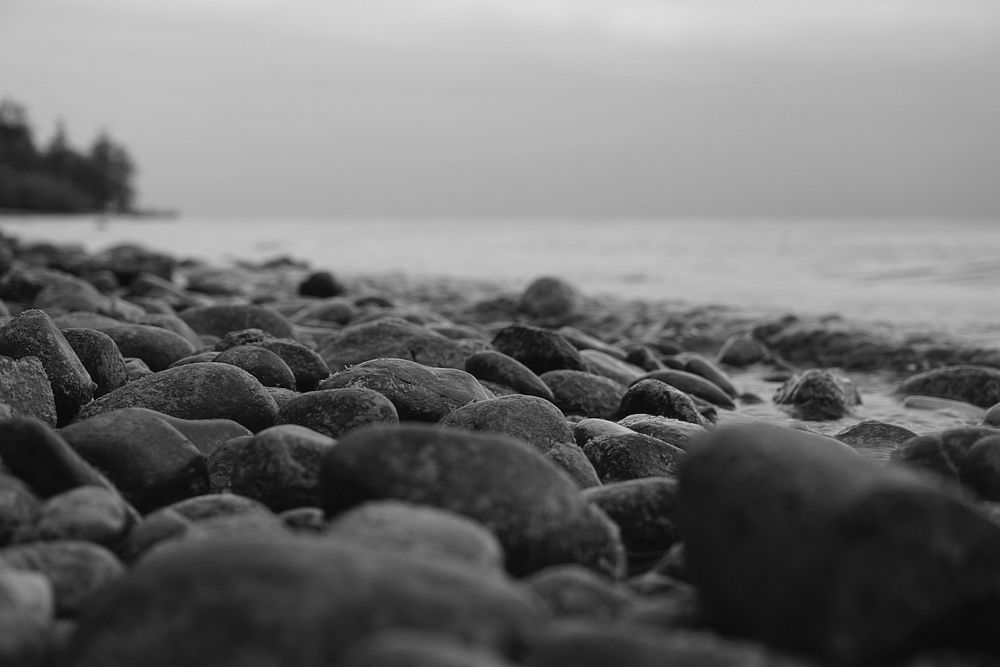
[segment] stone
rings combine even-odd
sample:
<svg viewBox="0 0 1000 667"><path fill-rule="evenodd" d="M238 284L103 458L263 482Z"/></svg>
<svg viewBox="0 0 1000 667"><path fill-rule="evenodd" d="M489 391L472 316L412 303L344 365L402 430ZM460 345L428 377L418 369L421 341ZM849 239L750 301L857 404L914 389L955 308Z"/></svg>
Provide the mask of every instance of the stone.
<svg viewBox="0 0 1000 667"><path fill-rule="evenodd" d="M75 284L80 282L78 278L64 272L39 266L20 265L12 268L4 273L0 279L0 299L14 302L31 303L45 287L60 284Z"/></svg>
<svg viewBox="0 0 1000 667"><path fill-rule="evenodd" d="M544 382L529 368L512 357L494 350L485 350L471 355L466 361L465 370L481 381L488 381L509 387L517 393L540 397L553 403L554 397L552 392Z"/></svg>
<svg viewBox="0 0 1000 667"><path fill-rule="evenodd" d="M560 410L550 402L539 397L515 394L471 403L456 409L444 417L439 423L446 427L503 434L531 444L541 453L545 453L559 443L574 443L573 433Z"/></svg>
<svg viewBox="0 0 1000 667"><path fill-rule="evenodd" d="M771 357L771 353L764 344L752 336L745 334L734 334L726 339L716 357L718 363L738 368L745 368L754 364L768 361Z"/></svg>
<svg viewBox="0 0 1000 667"><path fill-rule="evenodd" d="M981 420L979 425L983 426L1000 427L1000 402L987 409Z"/></svg>
<svg viewBox="0 0 1000 667"><path fill-rule="evenodd" d="M272 335L257 328L248 328L250 329L235 330L227 333L214 345L213 349L218 353L237 347L252 345L258 345L266 341L275 339Z"/></svg>
<svg viewBox="0 0 1000 667"><path fill-rule="evenodd" d="M627 354L625 350L617 346L609 344L591 334L571 326L563 326L558 329L557 333L562 336L581 352L588 350L597 351L621 361L626 361Z"/></svg>
<svg viewBox="0 0 1000 667"><path fill-rule="evenodd" d="M49 497L80 486L96 486L113 490L113 485L87 462L57 433L44 423L34 418L13 418L0 421L0 459L6 469L31 486L34 491L44 497Z"/></svg>
<svg viewBox="0 0 1000 667"><path fill-rule="evenodd" d="M627 389L616 412L616 417L620 420L630 415L637 414L660 416L687 422L704 427L709 423L702 415L695 403L689 395L659 380L648 378L637 382Z"/></svg>
<svg viewBox="0 0 1000 667"><path fill-rule="evenodd" d="M290 531L307 534L317 534L322 532L326 526L326 521L325 514L321 508L315 507L299 507L281 513L279 516L283 523Z"/></svg>
<svg viewBox="0 0 1000 667"><path fill-rule="evenodd" d="M598 575L592 571L577 565L557 565L538 571L523 581L527 588L541 599L554 617L558 619L577 618L586 618L605 621L614 621L630 606L634 603L634 596L624 587L616 584Z"/></svg>
<svg viewBox="0 0 1000 667"><path fill-rule="evenodd" d="M522 363L533 372L540 375L552 370L568 370L585 371L585 365L582 357L575 347L557 333L541 328L524 325L510 325L497 332L492 342L496 350L509 356Z"/></svg>
<svg viewBox="0 0 1000 667"><path fill-rule="evenodd" d="M106 548L89 542L69 540L60 540L15 545L0 549L0 565L6 565L13 568L42 574L50 581L54 594L56 613L61 616L75 616L83 612L98 593L121 575L124 570L122 563Z"/></svg>
<svg viewBox="0 0 1000 667"><path fill-rule="evenodd" d="M692 444L679 476L677 515L687 567L718 630L816 656L829 664L881 664L933 628L937 639L947 643L949 632L962 632L966 642L993 638L993 630L975 622L992 615L1000 604L1000 529L976 510L918 475L898 466L883 466L867 461L848 446L830 438L764 424L719 427Z"/></svg>
<svg viewBox="0 0 1000 667"><path fill-rule="evenodd" d="M277 387L291 389L295 389L297 385L295 377L291 370L277 354L269 350L251 345L243 345L227 349L214 358L213 362L229 364L244 369L256 378L264 387Z"/></svg>
<svg viewBox="0 0 1000 667"><path fill-rule="evenodd" d="M714 405L729 409L736 409L732 399L722 388L702 376L682 370L666 369L652 372L642 376L642 379L654 379L665 383L691 396L700 398Z"/></svg>
<svg viewBox="0 0 1000 667"><path fill-rule="evenodd" d="M126 407L144 407L183 419L230 419L255 432L272 425L277 413L277 405L257 379L245 371L232 365L212 363L194 363L165 370L136 380L90 403L80 414L81 419Z"/></svg>
<svg viewBox="0 0 1000 667"><path fill-rule="evenodd" d="M216 447L208 456L208 463L210 486L210 492L215 494L232 492L231 479L232 469L241 455L243 450L252 439L252 435L233 438Z"/></svg>
<svg viewBox="0 0 1000 667"><path fill-rule="evenodd" d="M660 355L647 345L639 344L631 344L626 347L626 360L627 362L648 372L662 369L664 366L660 359Z"/></svg>
<svg viewBox="0 0 1000 667"><path fill-rule="evenodd" d="M190 308L179 313L180 318L186 322L196 333L203 335L224 336L231 331L253 328L260 329L277 338L290 338L293 333L291 325L285 318L272 309L261 306L241 304L222 304Z"/></svg>
<svg viewBox="0 0 1000 667"><path fill-rule="evenodd" d="M614 577L621 573L623 555L615 526L594 507L580 499L577 486L527 443L503 436L412 424L395 427L369 427L352 433L326 452L322 473L323 508L332 516L368 500L395 499L450 510L481 522L496 534L504 548L507 570L519 576L558 563L578 563Z"/></svg>
<svg viewBox="0 0 1000 667"><path fill-rule="evenodd" d="M684 371L698 375L708 380L714 385L719 388L731 398L738 397L738 392L726 372L710 359L694 353L686 353L683 355L684 363Z"/></svg>
<svg viewBox="0 0 1000 667"><path fill-rule="evenodd" d="M10 407L14 415L36 418L45 423L54 427L57 421L55 401L53 391L43 365L37 357L31 355L16 360L6 356L0 356L0 402Z"/></svg>
<svg viewBox="0 0 1000 667"><path fill-rule="evenodd" d="M376 391L390 400L395 407L400 420L407 421L411 420L436 422L454 410L474 401L487 400L490 396L474 377L464 371L448 368L432 368L406 359L386 358L363 362L346 370L335 373L318 385L320 390L351 388L363 388Z"/></svg>
<svg viewBox="0 0 1000 667"><path fill-rule="evenodd" d="M851 414L852 409L861 404L861 397L853 383L847 376L829 369L810 369L792 377L778 389L773 399L776 404L787 406L790 413L798 419L813 421L835 420Z"/></svg>
<svg viewBox="0 0 1000 667"><path fill-rule="evenodd" d="M614 417L626 389L624 385L604 377L581 371L571 370L554 370L542 374L541 378L553 393L555 405L567 415L579 415L583 417L610 419Z"/></svg>
<svg viewBox="0 0 1000 667"><path fill-rule="evenodd" d="M618 482L646 477L673 476L684 457L684 451L657 438L636 433L621 435L608 435L590 440L582 449L593 465L602 483Z"/></svg>
<svg viewBox="0 0 1000 667"><path fill-rule="evenodd" d="M296 323L314 323L320 325L346 325L355 317L356 311L353 305L348 299L340 297L334 297L310 303L299 310L290 319Z"/></svg>
<svg viewBox="0 0 1000 667"><path fill-rule="evenodd" d="M0 472L0 547L7 545L22 528L33 522L38 511L42 504L30 487L18 478L11 475Z"/></svg>
<svg viewBox="0 0 1000 667"><path fill-rule="evenodd" d="M230 419L183 419L144 408L131 408L135 411L145 411L151 413L177 430L189 440L200 452L206 456L210 455L213 451L227 441L238 437L252 435L249 429Z"/></svg>
<svg viewBox="0 0 1000 667"><path fill-rule="evenodd" d="M395 628L425 631L507 653L520 653L544 615L535 600L501 579L463 568L438 566L424 561L352 547L330 540L300 537L283 539L199 540L150 554L129 571L109 593L86 610L67 650L67 667L123 667L141 664L150 667L203 664L218 667L241 667L248 664L325 667L334 663L352 643L376 630Z"/></svg>
<svg viewBox="0 0 1000 667"><path fill-rule="evenodd" d="M0 355L18 359L29 356L35 356L41 361L52 388L59 424L67 423L78 411L81 406L91 400L96 386L71 346L47 314L40 310L32 309L23 312L0 328Z"/></svg>
<svg viewBox="0 0 1000 667"><path fill-rule="evenodd" d="M935 474L942 479L962 484L984 500L995 501L1000 500L1000 430L986 427L967 427L947 430L937 433L914 437L899 444L890 456L890 461Z"/></svg>
<svg viewBox="0 0 1000 667"><path fill-rule="evenodd" d="M95 398L102 396L126 384L128 380L128 374L123 356L116 343L106 333L90 328L78 328L73 327L61 329L62 333L96 385L94 393Z"/></svg>
<svg viewBox="0 0 1000 667"><path fill-rule="evenodd" d="M570 624L554 624L539 637L526 661L530 667L605 667L609 665L627 665L631 667L662 667L668 665L680 665L722 667L808 667L808 663L785 657L759 645L727 639L715 634L678 630L673 630L668 633L650 631L639 626L624 624L611 625L597 620Z"/></svg>
<svg viewBox="0 0 1000 667"><path fill-rule="evenodd" d="M18 531L15 540L21 542L64 540L76 540L90 542L111 548L124 537L133 522L130 510L119 495L101 487L81 486L51 497L40 507L32 523Z"/></svg>
<svg viewBox="0 0 1000 667"><path fill-rule="evenodd" d="M838 439L860 450L870 450L874 449L891 451L904 442L916 437L916 433L900 426L876 420L866 420L846 428L834 435Z"/></svg>
<svg viewBox="0 0 1000 667"><path fill-rule="evenodd" d="M153 371L147 366L145 362L140 359L132 357L124 358L126 372L128 379L128 383L153 375Z"/></svg>
<svg viewBox="0 0 1000 667"><path fill-rule="evenodd" d="M986 413L984 409L963 401L928 396L908 395L902 401L903 407L911 409L930 410L963 419L973 423L980 421Z"/></svg>
<svg viewBox="0 0 1000 667"><path fill-rule="evenodd" d="M300 342L290 339L272 338L254 344L278 355L292 371L296 384L295 388L300 392L307 392L315 390L319 382L331 374L330 368L318 353Z"/></svg>
<svg viewBox="0 0 1000 667"><path fill-rule="evenodd" d="M347 326L341 331L322 340L316 350L332 370L336 372L363 362L381 358L391 358L404 359L427 366L461 369L465 367L466 359L478 350L467 349L461 341L454 341L417 324L397 318L386 318L379 320Z"/></svg>
<svg viewBox="0 0 1000 667"><path fill-rule="evenodd" d="M630 572L641 571L662 558L679 538L675 515L677 487L675 480L663 477L651 477L611 483L582 492L583 498L597 505L619 528L628 559Z"/></svg>
<svg viewBox="0 0 1000 667"><path fill-rule="evenodd" d="M156 372L167 368L176 361L195 353L195 347L186 339L177 333L160 327L137 324L119 324L114 326L103 327L101 331L109 336L115 343L123 356L142 359L151 371Z"/></svg>
<svg viewBox="0 0 1000 667"><path fill-rule="evenodd" d="M209 487L207 462L205 456L180 432L152 411L133 408L125 408L100 413L62 428L60 434L84 459L107 475L126 499L142 512L147 512L182 499L207 492Z"/></svg>
<svg viewBox="0 0 1000 667"><path fill-rule="evenodd" d="M87 312L106 313L110 306L109 299L98 291L93 285L82 280L70 280L50 284L42 288L36 295L32 303L33 307L45 311L51 315L76 311Z"/></svg>
<svg viewBox="0 0 1000 667"><path fill-rule="evenodd" d="M309 274L298 286L298 292L300 295L324 298L331 297L336 297L346 293L346 289L342 283L329 271L316 271Z"/></svg>
<svg viewBox="0 0 1000 667"><path fill-rule="evenodd" d="M376 551L408 555L430 560L446 566L450 562L479 569L488 574L503 573L503 550L493 533L479 523L456 513L441 509L396 501L387 500L365 503L341 514L328 524L325 533L328 537L353 543Z"/></svg>
<svg viewBox="0 0 1000 667"><path fill-rule="evenodd" d="M370 389L355 387L320 390L305 393L293 398L280 408L276 421L277 424L294 424L302 426L332 438L338 438L355 429L372 424L399 424L399 419L396 409L391 401L382 394Z"/></svg>
<svg viewBox="0 0 1000 667"><path fill-rule="evenodd" d="M26 667L44 665L51 654L51 628L54 621L54 597L51 585L46 577L34 572L9 569L2 569L0 573L0 664Z"/></svg>
<svg viewBox="0 0 1000 667"><path fill-rule="evenodd" d="M143 325L155 326L164 329L168 330L179 335L190 343L196 349L202 348L202 343L201 339L195 331L174 312L171 309L169 312L159 313L149 313L143 316L137 323Z"/></svg>
<svg viewBox="0 0 1000 667"><path fill-rule="evenodd" d="M354 643L336 663L337 667L513 667L512 663L507 662L493 652L438 635L396 630L375 632Z"/></svg>
<svg viewBox="0 0 1000 667"><path fill-rule="evenodd" d="M594 467L580 446L572 443L558 443L544 452L544 456L562 470L581 489L589 488L602 485Z"/></svg>
<svg viewBox="0 0 1000 667"><path fill-rule="evenodd" d="M304 506L320 506L320 467L327 451L336 444L333 439L304 427L290 424L284 424L265 429L253 437L242 447L231 468L231 488L233 492L259 501L275 512L279 512Z"/></svg>
<svg viewBox="0 0 1000 667"><path fill-rule="evenodd" d="M645 374L644 370L607 353L590 349L584 349L579 352L584 361L587 372L602 376L627 386Z"/></svg>
<svg viewBox="0 0 1000 667"><path fill-rule="evenodd" d="M657 438L686 451L690 442L697 436L707 431L703 426L686 421L659 416L638 413L628 415L619 420L618 424L631 430L639 433Z"/></svg>
<svg viewBox="0 0 1000 667"><path fill-rule="evenodd" d="M170 282L177 264L176 260L171 256L134 244L118 244L92 257L88 263L93 268L106 269L112 271L121 283L127 285L137 278L141 274L149 274Z"/></svg>
<svg viewBox="0 0 1000 667"><path fill-rule="evenodd" d="M531 282L520 296L517 303L517 311L543 324L556 325L565 323L575 318L582 306L582 298L574 287L560 278L547 276L537 278Z"/></svg>
<svg viewBox="0 0 1000 667"><path fill-rule="evenodd" d="M632 430L618 423L604 419L592 418L585 418L572 425L575 441L581 447L591 440L606 435L621 435L631 433Z"/></svg>

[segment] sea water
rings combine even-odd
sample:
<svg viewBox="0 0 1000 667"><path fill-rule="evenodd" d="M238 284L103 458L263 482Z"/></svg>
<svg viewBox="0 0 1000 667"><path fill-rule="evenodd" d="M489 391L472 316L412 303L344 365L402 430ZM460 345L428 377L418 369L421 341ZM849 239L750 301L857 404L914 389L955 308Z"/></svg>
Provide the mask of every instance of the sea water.
<svg viewBox="0 0 1000 667"><path fill-rule="evenodd" d="M139 242L174 254L222 263L290 256L343 275L399 273L416 276L484 279L521 287L536 275L557 275L575 284L587 294L726 305L813 314L837 313L850 318L917 324L984 339L1000 337L1000 313L996 306L1000 288L1000 220L768 220L764 219L486 220L387 220L268 218L231 219L186 217L168 220L0 217L0 229L25 239L77 243L92 251L122 242Z"/></svg>

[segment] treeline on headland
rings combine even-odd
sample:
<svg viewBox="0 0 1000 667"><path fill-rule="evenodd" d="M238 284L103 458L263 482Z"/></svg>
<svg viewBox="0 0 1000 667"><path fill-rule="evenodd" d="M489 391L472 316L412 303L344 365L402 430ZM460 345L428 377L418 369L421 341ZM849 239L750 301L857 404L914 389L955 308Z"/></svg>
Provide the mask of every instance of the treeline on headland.
<svg viewBox="0 0 1000 667"><path fill-rule="evenodd" d="M134 211L135 191L133 184L135 165L127 150L104 131L100 132L87 151L79 151L70 145L64 125L60 121L50 142L43 149L36 145L25 106L5 98L0 104L0 210L45 213L126 213Z"/></svg>

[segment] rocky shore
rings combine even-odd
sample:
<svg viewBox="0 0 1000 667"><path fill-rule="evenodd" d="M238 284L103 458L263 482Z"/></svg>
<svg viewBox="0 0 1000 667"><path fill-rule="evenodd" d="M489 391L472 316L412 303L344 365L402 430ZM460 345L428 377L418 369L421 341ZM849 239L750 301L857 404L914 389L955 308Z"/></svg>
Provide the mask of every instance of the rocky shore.
<svg viewBox="0 0 1000 667"><path fill-rule="evenodd" d="M670 302L632 302L588 296L555 277L529 278L516 291L497 284L375 276L344 278L290 259L217 268L129 245L97 253L0 238L0 665L92 667L192 665L281 667L720 665L1000 665L1000 465L1000 345L846 321Z"/></svg>

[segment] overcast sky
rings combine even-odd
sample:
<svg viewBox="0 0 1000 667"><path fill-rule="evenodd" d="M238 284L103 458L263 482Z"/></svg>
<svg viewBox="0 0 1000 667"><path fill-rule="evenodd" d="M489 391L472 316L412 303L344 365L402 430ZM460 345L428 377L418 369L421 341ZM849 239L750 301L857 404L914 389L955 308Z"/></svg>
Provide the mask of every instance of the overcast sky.
<svg viewBox="0 0 1000 667"><path fill-rule="evenodd" d="M841 216L1000 216L1000 2L966 0L0 0L0 93L26 104L44 142L61 116L76 144L88 143L102 126L127 145L138 163L141 203L209 215L436 216Z"/></svg>

